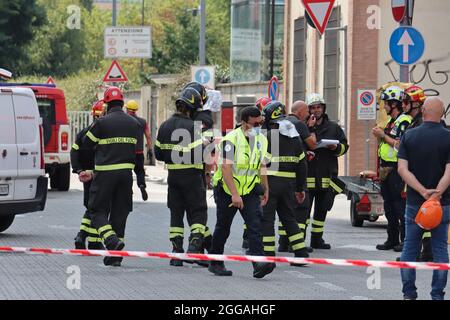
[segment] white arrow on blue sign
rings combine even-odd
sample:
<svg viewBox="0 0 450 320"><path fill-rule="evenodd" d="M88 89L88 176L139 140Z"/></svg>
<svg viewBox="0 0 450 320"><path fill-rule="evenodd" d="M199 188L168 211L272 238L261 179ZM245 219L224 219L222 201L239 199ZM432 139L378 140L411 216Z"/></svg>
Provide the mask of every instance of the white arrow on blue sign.
<svg viewBox="0 0 450 320"><path fill-rule="evenodd" d="M209 88L210 89L214 89L215 87L215 67L213 66L192 66L191 68L192 80L198 82L203 85Z"/></svg>
<svg viewBox="0 0 450 320"><path fill-rule="evenodd" d="M422 56L425 50L425 42L423 37L420 32L416 29L412 27L400 27L393 32L390 41L390 50L392 57L398 64L403 65L410 65L416 63Z"/></svg>
<svg viewBox="0 0 450 320"><path fill-rule="evenodd" d="M196 72L195 76L195 80L200 83L204 85L205 84L206 84L210 81L211 77L211 76L208 70L204 69L200 69Z"/></svg>

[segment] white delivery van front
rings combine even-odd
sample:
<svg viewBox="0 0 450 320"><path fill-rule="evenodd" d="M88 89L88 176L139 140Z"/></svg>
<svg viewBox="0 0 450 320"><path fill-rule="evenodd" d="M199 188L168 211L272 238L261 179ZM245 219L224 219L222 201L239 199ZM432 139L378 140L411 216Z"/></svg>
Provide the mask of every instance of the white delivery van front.
<svg viewBox="0 0 450 320"><path fill-rule="evenodd" d="M0 232L4 231L12 224L15 215L44 210L47 194L48 180L45 176L45 167L43 153L42 129L40 125L40 117L36 99L32 90L24 88L2 88L0 92Z"/></svg>

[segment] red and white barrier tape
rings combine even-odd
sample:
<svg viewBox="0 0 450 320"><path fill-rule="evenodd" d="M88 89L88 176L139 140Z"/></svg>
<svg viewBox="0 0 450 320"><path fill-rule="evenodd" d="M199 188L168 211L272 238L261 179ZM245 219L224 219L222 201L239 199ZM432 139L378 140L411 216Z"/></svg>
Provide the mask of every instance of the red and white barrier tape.
<svg viewBox="0 0 450 320"><path fill-rule="evenodd" d="M111 251L89 250L65 249L33 248L7 247L0 247L0 253L20 253L34 255L66 255L77 256L114 257L166 259L194 260L211 261L257 262L286 263L320 265L355 267L372 267L402 269L433 270L450 270L450 264L440 263L397 262L361 260L337 259L301 258L281 257L253 256L220 255L204 254L171 253L153 252L123 251Z"/></svg>

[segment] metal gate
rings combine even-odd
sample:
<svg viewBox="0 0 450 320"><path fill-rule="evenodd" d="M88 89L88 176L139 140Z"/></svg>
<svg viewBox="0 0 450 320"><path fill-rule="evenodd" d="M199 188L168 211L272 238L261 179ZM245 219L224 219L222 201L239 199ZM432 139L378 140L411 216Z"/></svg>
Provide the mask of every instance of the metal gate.
<svg viewBox="0 0 450 320"><path fill-rule="evenodd" d="M87 111L68 111L68 115L70 127L71 129L71 133L70 137L71 137L70 145L71 147L76 139L77 134L83 129L89 125L93 121L92 117L91 112Z"/></svg>

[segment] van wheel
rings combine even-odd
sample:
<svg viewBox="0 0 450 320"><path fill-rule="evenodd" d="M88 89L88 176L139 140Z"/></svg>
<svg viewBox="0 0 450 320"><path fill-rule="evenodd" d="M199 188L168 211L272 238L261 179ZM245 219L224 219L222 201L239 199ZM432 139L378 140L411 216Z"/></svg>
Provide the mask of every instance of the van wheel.
<svg viewBox="0 0 450 320"><path fill-rule="evenodd" d="M65 164L67 165L61 165L58 169L58 175L57 177L58 185L57 187L59 191L68 191L70 188L70 179L71 175L70 164Z"/></svg>
<svg viewBox="0 0 450 320"><path fill-rule="evenodd" d="M52 190L60 188L59 187L59 181L58 176L59 178L59 170L57 167L50 176L50 187Z"/></svg>
<svg viewBox="0 0 450 320"><path fill-rule="evenodd" d="M351 200L350 215L351 225L354 227L363 227L364 222L364 218L358 215L358 213L356 207L356 201L355 196L352 196Z"/></svg>
<svg viewBox="0 0 450 320"><path fill-rule="evenodd" d="M0 216L0 232L2 232L8 229L12 224L14 220L15 216L13 215L6 215L4 216Z"/></svg>

